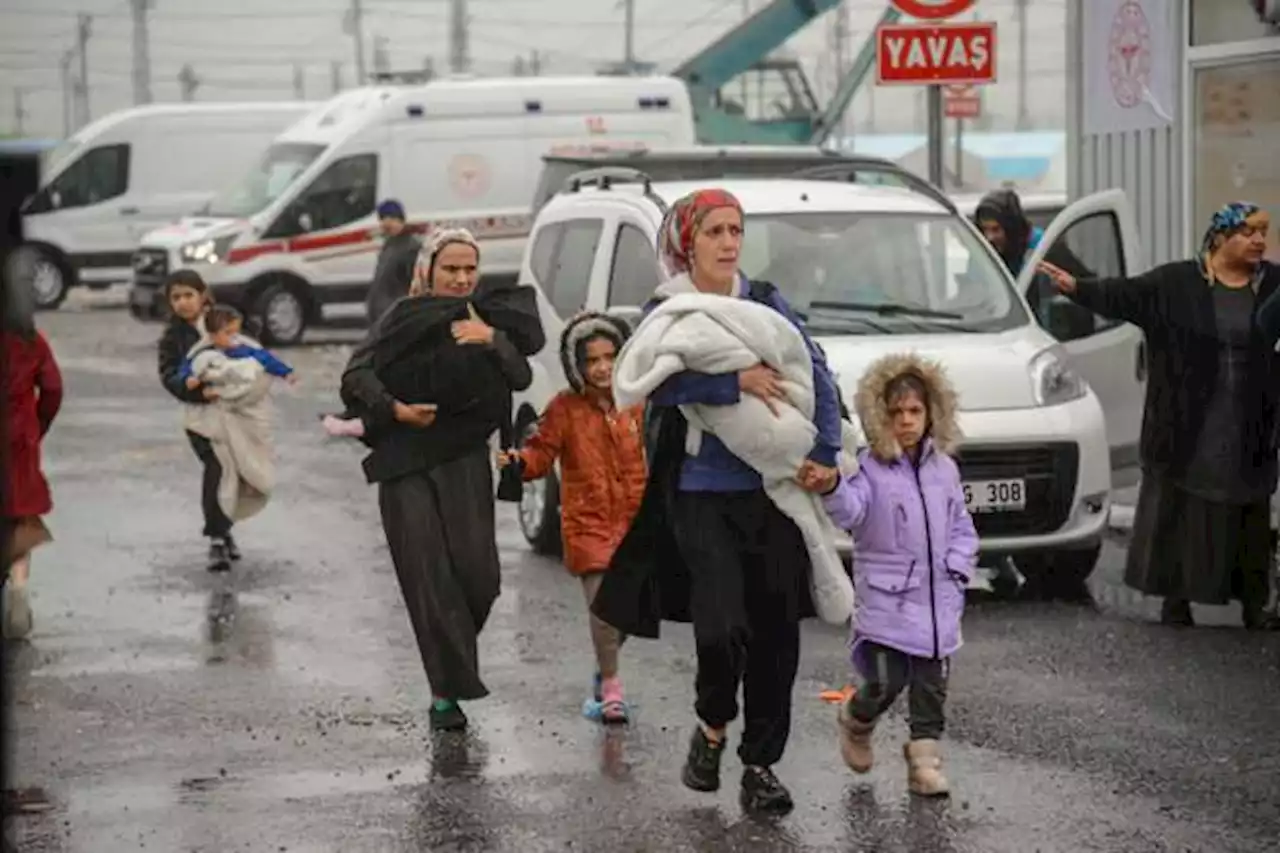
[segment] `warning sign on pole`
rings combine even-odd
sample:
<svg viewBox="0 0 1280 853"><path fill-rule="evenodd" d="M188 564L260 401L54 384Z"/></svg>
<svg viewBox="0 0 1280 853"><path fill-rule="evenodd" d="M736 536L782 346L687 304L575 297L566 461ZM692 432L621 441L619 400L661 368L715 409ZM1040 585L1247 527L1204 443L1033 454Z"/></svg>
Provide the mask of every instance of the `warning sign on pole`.
<svg viewBox="0 0 1280 853"><path fill-rule="evenodd" d="M971 85L948 85L943 88L944 104L944 113L947 118L958 119L974 119L981 117L982 103L980 92L977 86Z"/></svg>
<svg viewBox="0 0 1280 853"><path fill-rule="evenodd" d="M877 79L879 84L958 84L991 83L996 81L996 25L990 22L959 24L918 24L881 26L877 31Z"/></svg>

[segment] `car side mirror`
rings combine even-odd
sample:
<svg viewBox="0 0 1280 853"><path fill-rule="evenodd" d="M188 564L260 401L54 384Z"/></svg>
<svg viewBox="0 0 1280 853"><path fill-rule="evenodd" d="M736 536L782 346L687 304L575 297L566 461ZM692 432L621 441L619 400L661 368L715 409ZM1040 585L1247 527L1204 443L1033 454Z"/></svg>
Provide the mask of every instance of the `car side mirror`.
<svg viewBox="0 0 1280 853"><path fill-rule="evenodd" d="M1045 309L1045 327L1057 341L1071 341L1088 337L1094 333L1096 325L1093 313L1064 296L1056 295L1047 302Z"/></svg>
<svg viewBox="0 0 1280 853"><path fill-rule="evenodd" d="M55 190L50 193L49 198L52 209L60 209L62 206L62 198L61 193Z"/></svg>
<svg viewBox="0 0 1280 853"><path fill-rule="evenodd" d="M309 213L303 212L297 216L297 222L300 229L304 232L310 232L313 227L313 220Z"/></svg>

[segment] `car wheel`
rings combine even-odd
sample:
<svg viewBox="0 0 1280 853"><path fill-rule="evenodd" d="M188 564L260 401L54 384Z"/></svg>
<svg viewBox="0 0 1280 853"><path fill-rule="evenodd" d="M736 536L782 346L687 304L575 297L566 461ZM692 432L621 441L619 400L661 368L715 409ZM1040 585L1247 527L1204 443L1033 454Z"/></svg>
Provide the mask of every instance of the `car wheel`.
<svg viewBox="0 0 1280 853"><path fill-rule="evenodd" d="M560 556L562 549L560 525L559 489L558 476L554 470L545 477L524 483L519 508L519 520L522 532L535 553L547 556ZM527 437L530 426L524 433Z"/></svg>
<svg viewBox="0 0 1280 853"><path fill-rule="evenodd" d="M1092 575L1100 556L1101 541L1084 547L1041 552L1019 557L1016 560L1019 569L1026 579L1026 592L1036 597L1076 599L1088 597L1087 579Z"/></svg>
<svg viewBox="0 0 1280 853"><path fill-rule="evenodd" d="M302 295L295 289L278 282L268 287L257 300L254 313L264 344L276 346L288 346L300 343L307 326L308 307Z"/></svg>
<svg viewBox="0 0 1280 853"><path fill-rule="evenodd" d="M43 249L35 249L30 272L30 278L35 298L36 310L56 310L66 298L72 283L73 272L68 265L53 253Z"/></svg>

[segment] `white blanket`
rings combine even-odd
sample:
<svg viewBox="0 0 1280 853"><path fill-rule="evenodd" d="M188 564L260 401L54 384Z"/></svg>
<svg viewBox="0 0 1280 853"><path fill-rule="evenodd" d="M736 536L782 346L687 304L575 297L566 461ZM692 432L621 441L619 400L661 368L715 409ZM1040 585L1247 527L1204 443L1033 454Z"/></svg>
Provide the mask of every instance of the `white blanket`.
<svg viewBox="0 0 1280 853"><path fill-rule="evenodd" d="M688 454L697 454L703 432L715 434L729 451L761 474L766 492L783 513L797 523L810 557L812 602L822 620L844 625L852 615L854 590L834 545L836 531L817 496L801 488L794 479L815 444L817 431L812 421L815 407L811 357L802 335L789 320L771 308L748 300L694 292L686 277L680 277L658 288L667 298L643 320L620 353L614 372L614 395L619 409L644 402L669 376L688 370L711 374L737 372L763 362L780 372L788 400L776 416L761 399L745 394L735 406L685 405L680 408L689 424Z"/></svg>
<svg viewBox="0 0 1280 853"><path fill-rule="evenodd" d="M275 476L271 426L273 417L269 392L271 380L260 363L251 358L230 358L202 342L191 350L193 374L219 393L219 399L207 405L187 407L184 422L186 428L209 439L223 471L217 499L223 512L235 522L259 513L267 504L274 485Z"/></svg>

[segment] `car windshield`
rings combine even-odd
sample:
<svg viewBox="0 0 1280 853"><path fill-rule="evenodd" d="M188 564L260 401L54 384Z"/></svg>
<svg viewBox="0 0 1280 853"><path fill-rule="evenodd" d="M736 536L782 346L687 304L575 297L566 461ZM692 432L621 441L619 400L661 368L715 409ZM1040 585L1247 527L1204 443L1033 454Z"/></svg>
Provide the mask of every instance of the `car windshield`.
<svg viewBox="0 0 1280 853"><path fill-rule="evenodd" d="M948 215L831 212L820 213L748 215L740 263L747 277L773 283L806 321L811 333L828 335L911 334L1002 331L1029 321L1008 277L976 235L960 218Z"/></svg>
<svg viewBox="0 0 1280 853"><path fill-rule="evenodd" d="M325 149L324 145L299 143L278 143L271 146L257 166L237 184L221 192L210 201L202 213L209 216L240 218L254 215L274 202Z"/></svg>

